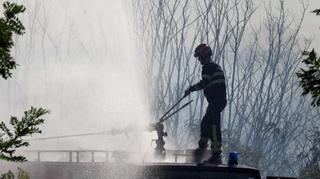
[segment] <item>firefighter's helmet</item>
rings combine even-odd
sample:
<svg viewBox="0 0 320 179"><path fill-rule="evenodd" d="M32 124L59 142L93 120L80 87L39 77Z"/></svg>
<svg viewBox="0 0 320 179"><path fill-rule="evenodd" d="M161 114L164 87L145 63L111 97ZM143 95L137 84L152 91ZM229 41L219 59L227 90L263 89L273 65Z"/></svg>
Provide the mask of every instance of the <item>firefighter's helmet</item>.
<svg viewBox="0 0 320 179"><path fill-rule="evenodd" d="M212 51L210 47L206 44L201 44L197 46L194 52L194 57L208 57L212 56Z"/></svg>

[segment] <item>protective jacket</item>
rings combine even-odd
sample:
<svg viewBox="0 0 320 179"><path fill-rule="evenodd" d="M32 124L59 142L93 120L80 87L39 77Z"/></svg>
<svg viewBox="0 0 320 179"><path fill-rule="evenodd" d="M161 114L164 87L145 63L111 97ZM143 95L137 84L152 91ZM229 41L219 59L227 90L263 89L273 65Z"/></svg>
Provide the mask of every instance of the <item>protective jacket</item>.
<svg viewBox="0 0 320 179"><path fill-rule="evenodd" d="M207 99L209 103L216 104L222 104L226 103L226 86L224 73L220 66L214 62L210 62L205 64L202 66L202 77L201 81L194 85L190 87L190 91L195 91L203 89L204 91L205 96Z"/></svg>

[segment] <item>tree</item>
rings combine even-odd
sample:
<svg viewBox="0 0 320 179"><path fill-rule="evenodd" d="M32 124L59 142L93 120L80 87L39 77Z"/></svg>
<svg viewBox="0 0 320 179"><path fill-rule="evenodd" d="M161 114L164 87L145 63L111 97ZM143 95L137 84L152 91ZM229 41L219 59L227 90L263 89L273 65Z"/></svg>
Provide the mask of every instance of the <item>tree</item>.
<svg viewBox="0 0 320 179"><path fill-rule="evenodd" d="M312 11L311 12L311 13L315 13L316 15L320 15L320 9L316 9Z"/></svg>
<svg viewBox="0 0 320 179"><path fill-rule="evenodd" d="M300 85L303 89L303 91L302 95L305 95L310 94L312 97L312 106L320 106L320 58L318 58L316 53L313 48L312 52L305 51L304 50L303 55L309 56L307 58L303 60L304 64L306 65L307 69L300 68L300 70L296 73L297 75L300 79Z"/></svg>
<svg viewBox="0 0 320 179"><path fill-rule="evenodd" d="M29 173L28 173L22 169L20 168L18 168L17 179L30 179L30 177ZM0 178L1 179L13 179L15 178L13 172L9 170L8 172L1 175Z"/></svg>
<svg viewBox="0 0 320 179"><path fill-rule="evenodd" d="M279 1L279 8L273 8L271 1L266 9L264 21L257 26L251 24L251 16L257 11L252 0L224 0L184 1L180 0L170 1L156 1L138 0L136 6L139 20L141 27L140 34L142 38L139 42L144 50L148 65L146 69L147 78L150 85L154 89L150 98L154 105L154 110L157 116L164 112L183 94L183 90L198 79L200 69L192 55L195 45L203 42L208 43L213 50L213 60L221 65L225 69L228 86L228 104L223 113L223 135L225 151L238 150L241 154L241 163L258 167L263 174L286 175L292 176L297 174L302 165L295 157L301 150L297 144L303 136L306 127L313 124L310 120L318 120L319 113L314 111L308 100L298 95L300 88L297 82L296 72L301 57L299 40L299 34L306 10L304 5L299 18L291 16L285 5L284 1ZM195 144L198 138L199 124L206 106L202 93L195 93L190 96L194 99L194 103L188 107L189 111L183 111L168 121L165 126L174 144L179 148L194 147L189 144ZM302 48L308 50L308 42Z"/></svg>
<svg viewBox="0 0 320 179"><path fill-rule="evenodd" d="M302 95L307 95L307 94L311 95L312 99L311 105L315 107L320 107L320 59L317 55L314 49L311 51L303 51L301 54L308 57L302 61L306 65L306 69L302 68L296 73L300 80L300 85L303 89ZM315 121L313 125L314 128L308 136L306 142L303 146L304 150L298 155L298 158L305 162L304 167L300 170L299 177L304 179L315 178L319 178L320 176L320 127L318 121ZM320 9L316 9L310 13L316 13L316 15L320 15Z"/></svg>
<svg viewBox="0 0 320 179"><path fill-rule="evenodd" d="M11 3L6 1L3 5L4 9L5 9L4 13L4 17L0 18L0 74L2 78L6 79L12 75L12 70L16 68L16 63L10 53L13 46L14 45L13 40L13 35L15 34L19 35L23 35L25 29L22 23L17 16L19 14L25 11L25 7L23 5L19 5L15 3Z"/></svg>
<svg viewBox="0 0 320 179"><path fill-rule="evenodd" d="M306 65L307 69L300 68L300 70L296 73L297 75L300 79L300 85L303 89L303 91L302 95L305 95L310 94L312 97L312 105L315 106L320 106L320 58L318 58L316 53L313 48L312 52L305 51L301 54L308 56L307 58L303 60L304 64Z"/></svg>
<svg viewBox="0 0 320 179"><path fill-rule="evenodd" d="M25 147L29 145L30 144L22 139L22 138L26 136L32 135L37 133L41 133L41 131L37 126L43 123L45 121L40 117L49 112L48 110L40 108L39 109L32 107L31 108L31 109L27 111L24 112L24 117L20 120L17 119L17 117L11 117L10 122L14 130L10 131L6 124L3 122L0 123L0 130L3 132L0 132L0 159L9 161L20 162L26 161L26 158L23 156L15 156L14 153L17 150L15 149L26 146Z"/></svg>
<svg viewBox="0 0 320 179"><path fill-rule="evenodd" d="M311 133L308 137L306 141L308 143L307 148L307 149L299 154L298 157L301 161L305 161L305 167L300 170L299 178L305 179L318 178L320 177L320 162L319 164L320 158L320 129L319 127L315 127L310 133Z"/></svg>
<svg viewBox="0 0 320 179"><path fill-rule="evenodd" d="M21 147L25 147L29 145L29 143L23 140L23 137L39 133L42 131L37 127L45 121L40 117L50 112L48 110L41 108L37 108L31 107L31 109L24 112L24 115L21 120L18 120L17 117L11 116L10 123L13 129L11 129L3 122L0 123L0 160L4 160L18 162L22 162L27 160L24 156L17 155L19 156L14 155L16 149ZM16 63L14 59L11 55L11 48L14 46L13 37L14 34L20 35L24 35L24 27L22 23L17 16L19 14L25 11L25 7L23 5L19 5L15 3L11 3L6 1L3 5L4 9L4 17L0 18L0 74L2 78L6 80L12 76L12 70L16 68Z"/></svg>

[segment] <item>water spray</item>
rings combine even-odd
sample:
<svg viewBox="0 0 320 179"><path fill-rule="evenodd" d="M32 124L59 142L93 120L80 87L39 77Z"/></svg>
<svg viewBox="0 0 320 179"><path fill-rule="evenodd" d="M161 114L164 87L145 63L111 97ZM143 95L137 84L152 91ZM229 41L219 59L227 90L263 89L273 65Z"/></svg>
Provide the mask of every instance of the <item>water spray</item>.
<svg viewBox="0 0 320 179"><path fill-rule="evenodd" d="M160 117L159 122L153 123L150 124L145 130L152 132L152 131L156 131L157 135L157 139L153 139L151 143L154 142L156 143L155 154L155 158L162 160L165 159L166 154L164 146L165 144L164 137L167 137L167 132L164 131L164 127L163 122L164 122L181 110L189 105L194 101L192 100L191 100L186 103L170 114L169 113L187 96L185 95L176 102L169 110L165 112L165 114ZM131 126L128 127L120 129L113 129L105 131L88 133L76 134L65 135L48 137L39 138L35 138L25 139L28 141L35 141L52 140L65 138L78 137L84 136L101 135L116 135L125 134L129 139L129 137L128 133L133 132L138 130L136 129L135 129Z"/></svg>
<svg viewBox="0 0 320 179"><path fill-rule="evenodd" d="M155 152L155 156L156 158L161 160L165 159L166 154L164 146L165 144L164 137L168 136L167 135L167 132L164 131L164 127L163 122L165 121L178 112L193 102L193 100L190 100L190 101L186 103L175 111L170 114L169 113L187 96L185 95L177 101L159 120L159 122L151 124L149 127L149 131L155 131L157 132L157 136L158 138L153 140L156 144Z"/></svg>
<svg viewBox="0 0 320 179"><path fill-rule="evenodd" d="M128 133L134 131L133 127L131 126L128 127L120 129L113 128L113 129L105 131L97 132L86 133L78 134L63 135L59 136L46 137L40 138L33 138L25 139L28 141L35 141L50 140L66 138L78 137L85 136L102 135L116 135L125 134L128 139L129 137Z"/></svg>

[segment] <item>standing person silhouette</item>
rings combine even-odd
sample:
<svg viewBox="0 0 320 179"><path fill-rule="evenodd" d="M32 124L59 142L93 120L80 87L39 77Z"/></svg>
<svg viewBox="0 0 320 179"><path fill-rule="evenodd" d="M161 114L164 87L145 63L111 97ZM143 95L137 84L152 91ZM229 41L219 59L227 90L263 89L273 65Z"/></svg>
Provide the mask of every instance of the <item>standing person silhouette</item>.
<svg viewBox="0 0 320 179"><path fill-rule="evenodd" d="M212 61L212 50L208 45L204 44L200 44L195 50L194 55L202 65L202 77L201 81L189 87L185 92L185 96L189 95L193 91L203 90L206 98L208 102L208 106L205 114L201 122L201 132L200 139L198 143L198 147L194 153L194 162L201 162L204 154L206 152L209 140L211 140L211 150L212 154L208 161L210 163L221 164L221 149L222 145L221 128L221 118L220 113L225 107L227 102L226 97L226 85L224 73L222 69L219 65Z"/></svg>

